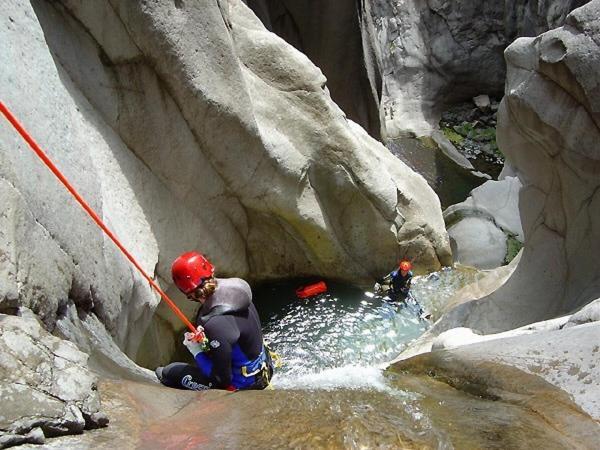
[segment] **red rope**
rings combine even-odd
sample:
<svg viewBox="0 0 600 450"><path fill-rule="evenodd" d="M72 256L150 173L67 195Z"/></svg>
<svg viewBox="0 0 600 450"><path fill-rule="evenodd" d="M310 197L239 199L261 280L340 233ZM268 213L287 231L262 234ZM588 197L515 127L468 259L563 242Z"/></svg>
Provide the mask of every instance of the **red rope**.
<svg viewBox="0 0 600 450"><path fill-rule="evenodd" d="M166 301L168 305L192 332L196 333L197 330L172 300L167 295L142 268L134 258L119 241L116 237L106 226L96 213L73 187L41 148L27 132L1 100L0 103L0 110L11 124L29 145L31 148L67 189L93 220L115 244L141 274L160 295Z"/></svg>

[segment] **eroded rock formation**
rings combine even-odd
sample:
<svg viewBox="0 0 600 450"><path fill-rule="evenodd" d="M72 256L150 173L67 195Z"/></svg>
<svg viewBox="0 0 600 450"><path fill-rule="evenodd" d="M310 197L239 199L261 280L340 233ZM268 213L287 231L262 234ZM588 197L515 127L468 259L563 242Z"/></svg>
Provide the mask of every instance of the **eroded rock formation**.
<svg viewBox="0 0 600 450"><path fill-rule="evenodd" d="M241 1L164 2L65 2L3 2L0 8L0 60L5 61L0 70L1 100L11 109L66 176L146 270L173 294L170 284L170 263L178 253L193 248L204 252L217 264L219 276L239 275L252 281L311 274L356 281L386 271L401 254L414 259L418 269L433 269L452 262L438 199L422 177L400 162L356 124L348 120L326 91L324 75L308 58L268 31ZM93 368L146 379L152 376L125 355L135 358L159 300L157 296L3 119L0 123L0 261L0 312L15 314L23 307L31 308L48 330L73 342L90 354ZM158 339L168 346L180 325L168 311Z"/></svg>
<svg viewBox="0 0 600 450"><path fill-rule="evenodd" d="M600 268L596 262L600 228L599 188L600 148L598 85L600 69L600 1L595 0L569 14L563 27L547 32L536 38L520 38L507 49L508 77L505 96L500 108L498 134L499 144L520 175L524 185L520 193L520 206L525 242L520 261L509 279L496 278L497 289L489 295L464 303L445 314L405 357L431 349L433 336L440 335L432 344L455 358L506 363L542 377L569 393L594 419L600 417L598 355L600 348L598 341L600 330L597 299L600 294ZM476 298L465 289L463 301Z"/></svg>
<svg viewBox="0 0 600 450"><path fill-rule="evenodd" d="M307 55L324 73L333 99L351 119L359 123L373 136L383 141L394 154L427 179L430 185L443 200L451 200L445 206L464 200L469 191L483 182L482 169L464 156L438 127L443 112L482 93L501 98L507 71L502 52L518 36L534 36L563 24L567 13L590 0L450 1L431 0L427 1L348 0L329 2L310 0L244 0L256 13L266 26Z"/></svg>
<svg viewBox="0 0 600 450"><path fill-rule="evenodd" d="M393 2L373 0L364 2L365 9L363 31L370 32L378 52L377 62L382 81L381 108L384 119L382 135L392 138L409 132L419 136L430 135L437 127L442 110L450 104L470 99L482 93L501 94L506 74L503 50L518 36L535 36L549 29L562 25L569 11L584 4L587 0L510 1L450 2L442 0Z"/></svg>
<svg viewBox="0 0 600 450"><path fill-rule="evenodd" d="M488 297L459 307L448 315L448 322L460 323L487 332L496 332L569 313L600 296L600 270L596 262L596 250L600 237L600 198L598 194L598 176L600 172L598 78L600 63L589 55L600 54L598 42L600 2L594 1L568 15L566 26L545 33L537 38L520 38L507 49L508 75L506 94L501 105L498 132L499 144L519 173L524 185L520 194L520 209L525 239L524 253L517 269L505 285Z"/></svg>
<svg viewBox="0 0 600 450"><path fill-rule="evenodd" d="M426 2L418 1L345 0L336 2L272 0L244 0L268 28L282 37L304 53L325 73L333 98L349 116L377 136L381 133L384 138L394 138L411 132L419 136L430 135L437 127L443 109L454 102L468 100L482 93L501 95L506 73L503 51L518 36L536 36L548 30L562 25L568 13L590 0L497 1L487 0L478 2L430 0ZM380 109L380 114L367 113L375 103ZM375 118L382 121L380 130L374 130Z"/></svg>
<svg viewBox="0 0 600 450"><path fill-rule="evenodd" d="M498 267L511 261L520 248L524 239L519 212L518 200L521 183L517 177L506 177L500 181L488 181L472 191L470 196L463 202L451 206L444 211L444 216L453 249L454 261L482 269L490 269Z"/></svg>
<svg viewBox="0 0 600 450"><path fill-rule="evenodd" d="M278 35L306 55L327 76L327 86L334 100L351 120L358 123L373 137L380 138L381 126L379 107L379 100L381 96L381 79L375 63L375 50L366 33L361 33L361 8L356 0L331 1L311 0L244 0L268 29Z"/></svg>
<svg viewBox="0 0 600 450"><path fill-rule="evenodd" d="M24 311L23 317L0 314L0 395L2 402L0 409L0 448L26 442L41 444L48 437L82 432L86 429L94 428L106 425L109 419L100 411L100 400L96 387L97 377L87 369L88 355L78 350L74 344L55 337L46 332L30 311Z"/></svg>

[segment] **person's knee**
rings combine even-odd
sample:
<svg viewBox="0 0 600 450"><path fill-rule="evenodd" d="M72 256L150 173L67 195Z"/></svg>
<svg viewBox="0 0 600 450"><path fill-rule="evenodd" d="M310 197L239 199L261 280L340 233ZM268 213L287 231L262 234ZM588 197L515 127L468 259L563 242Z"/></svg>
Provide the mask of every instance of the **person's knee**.
<svg viewBox="0 0 600 450"><path fill-rule="evenodd" d="M160 380L162 384L174 388L194 390L205 390L211 388L209 381L198 368L189 364L176 362L163 367L160 372L161 376Z"/></svg>

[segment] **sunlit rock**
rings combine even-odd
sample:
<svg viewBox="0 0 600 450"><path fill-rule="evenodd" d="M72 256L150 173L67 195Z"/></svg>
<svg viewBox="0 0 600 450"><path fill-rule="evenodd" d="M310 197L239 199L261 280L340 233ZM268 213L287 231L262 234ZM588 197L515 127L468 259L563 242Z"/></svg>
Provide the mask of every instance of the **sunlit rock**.
<svg viewBox="0 0 600 450"><path fill-rule="evenodd" d="M600 322L600 299L596 299L571 316L568 321L565 325L566 328L583 324L594 322Z"/></svg>
<svg viewBox="0 0 600 450"><path fill-rule="evenodd" d="M451 206L444 211L444 216L453 248L453 256L455 261L482 269L492 269L511 261L514 256L522 244L524 237L520 219L518 199L521 183L517 177L506 177L500 181L489 181L472 191L470 195L464 202Z"/></svg>
<svg viewBox="0 0 600 450"><path fill-rule="evenodd" d="M189 2L122 3L69 1L24 3L11 0L0 5L0 56L3 61L19 61L0 68L1 98L148 274L165 287L178 303L185 303L170 283L170 263L179 253L193 248L204 252L215 262L219 276L238 275L251 281L314 274L357 282L388 271L400 255L413 259L417 270L426 271L452 263L438 198L423 179L398 160L345 115L329 96L324 75L307 57L268 31L240 0L206 4ZM20 306L30 307L50 330L90 352L93 362L133 377L149 378L148 373L135 365L143 339L155 330L147 330L160 299L3 118L0 123L0 192L5 201L0 220L0 311L12 313ZM172 350L174 337L183 327L171 311L161 309L161 329L156 335L155 354ZM191 317L194 310L182 308Z"/></svg>
<svg viewBox="0 0 600 450"><path fill-rule="evenodd" d="M523 182L519 202L525 240L523 255L516 271L502 287L488 297L462 305L449 313L439 326L449 328L459 325L476 328L488 333L501 331L572 312L598 297L600 293L600 267L597 263L597 244L600 240L600 201L598 186L600 163L598 120L600 112L597 89L600 60L588 56L600 52L596 37L600 32L598 17L600 2L594 1L568 15L566 27L550 31L535 39L520 39L508 48L506 55L509 66L506 93L499 112L498 138L500 146Z"/></svg>
<svg viewBox="0 0 600 450"><path fill-rule="evenodd" d="M597 382L600 378L600 367L596 363L600 348L597 341L590 337L599 335L600 327L598 323L578 326L566 329L561 329L568 318L561 318L534 326L492 335L479 335L466 328L457 328L441 334L434 342L433 350L450 349L451 353L458 356L463 356L480 361L491 361L507 364L543 378L558 387L568 392L585 411L597 420L600 416L600 386Z"/></svg>
<svg viewBox="0 0 600 450"><path fill-rule="evenodd" d="M49 437L67 434L80 433L87 429L106 425L108 421L105 415L100 412L100 401L96 388L96 376L89 371L87 364L88 355L78 350L74 344L54 337L45 331L31 312L23 310L24 317L0 315L0 393L2 400L0 404L0 447L27 442L40 444L44 442L45 437Z"/></svg>
<svg viewBox="0 0 600 450"><path fill-rule="evenodd" d="M462 327L478 331L451 331L446 337L451 347L463 338L466 345L449 350L452 354L476 360L488 360L502 362L540 376L569 393L581 407L596 418L600 417L598 355L599 326L596 301L600 293L600 269L597 263L597 247L600 237L599 172L600 174L598 79L600 60L589 56L600 54L597 37L600 33L600 1L595 0L571 13L565 27L550 31L534 39L519 39L507 49L508 77L505 97L500 108L498 136L500 146L523 182L519 202L525 242L521 258L510 278L491 294L461 304L444 315L418 344L421 351L444 331ZM472 344L480 337L489 342ZM436 345L444 347L444 335Z"/></svg>

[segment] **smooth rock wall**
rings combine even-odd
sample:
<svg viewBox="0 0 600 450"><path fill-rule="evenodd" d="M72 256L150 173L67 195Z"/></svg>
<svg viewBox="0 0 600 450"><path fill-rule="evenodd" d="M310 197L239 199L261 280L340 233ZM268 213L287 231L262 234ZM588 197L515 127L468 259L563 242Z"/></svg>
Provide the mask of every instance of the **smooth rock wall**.
<svg viewBox="0 0 600 450"><path fill-rule="evenodd" d="M333 1L311 0L244 0L266 27L309 57L314 64L321 69L327 78L327 87L336 103L351 120L359 124L372 136L379 139L381 131L381 124L379 112L379 102L381 91L380 77L373 64L374 54L372 43L365 39L366 35L360 32L362 17L362 12L358 2L354 0Z"/></svg>
<svg viewBox="0 0 600 450"><path fill-rule="evenodd" d="M509 255L510 241L522 243L524 239L519 210L519 194L521 187L521 183L517 177L506 177L499 181L488 181L471 192L469 197L463 202L451 206L444 211L444 217L453 248L453 255L454 261L481 269L492 269L507 263L513 255Z"/></svg>
<svg viewBox="0 0 600 450"><path fill-rule="evenodd" d="M499 1L495 0L473 1L397 1L369 0L364 2L365 13L363 31L372 33L369 40L374 40L382 86L381 92L382 136L389 138L410 134L428 136L437 129L441 114L445 107L453 103L468 100L482 93L501 95L506 75L503 51L518 36L535 36L549 29L562 25L568 12L588 2L588 0Z"/></svg>
<svg viewBox="0 0 600 450"><path fill-rule="evenodd" d="M73 304L82 316L93 314L98 317L119 345L128 350L137 349L158 300L115 247L99 230L65 189L3 118L0 122L0 175L2 194L0 249L4 260L1 285L8 292L0 297L0 310L9 312L17 306L25 306L34 311L50 331L68 307ZM15 62L3 65L0 74L3 100L77 189L135 256L146 271L153 275L158 253L156 240L139 198L156 198L159 184L145 166L131 154L121 140L92 107L50 52L33 7L21 2L6 2L1 5L1 60Z"/></svg>

